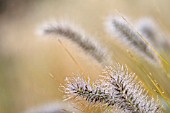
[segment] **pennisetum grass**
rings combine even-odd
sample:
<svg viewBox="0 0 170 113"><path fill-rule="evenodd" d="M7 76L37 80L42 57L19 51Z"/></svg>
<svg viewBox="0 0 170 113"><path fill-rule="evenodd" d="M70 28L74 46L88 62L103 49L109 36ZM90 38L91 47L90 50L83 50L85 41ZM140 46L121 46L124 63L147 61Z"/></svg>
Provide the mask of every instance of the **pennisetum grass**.
<svg viewBox="0 0 170 113"><path fill-rule="evenodd" d="M93 104L97 106L103 107L108 109L112 109L115 107L125 112L126 113L156 113L161 112L161 108L157 101L156 102L153 98L149 97L147 93L143 87L141 82L137 82L136 77L134 73L129 73L127 67L123 67L125 66L118 64L113 67L110 66L105 68L103 72L102 78L97 81L91 85L90 80L86 81L81 77L77 77L69 78L66 79L66 89L65 87L66 100L71 99L82 101L82 99L83 99L89 102L89 104Z"/></svg>
<svg viewBox="0 0 170 113"><path fill-rule="evenodd" d="M144 19L140 19L137 24L136 26L139 32L140 33L141 33L148 42L150 42L151 45L161 54L167 59L169 59L166 57L168 57L170 46L169 40L166 38L165 37L164 33L160 30L153 20L152 20L148 18L142 18ZM163 56L159 56L162 61L162 63L161 61L162 67L165 71L167 74L169 72L166 72L168 70L165 70L165 68L169 67L170 69L170 63L169 65L168 61L164 60L165 59L161 57Z"/></svg>
<svg viewBox="0 0 170 113"><path fill-rule="evenodd" d="M111 112L116 113L114 112L125 113L158 113L162 112L162 106L160 102L156 99L151 96L148 92L143 85L143 83L139 81L134 73L129 72L127 66L118 64L112 65L112 60L108 51L100 45L97 41L93 40L90 36L86 35L83 31L70 24L61 22L54 22L48 24L41 30L43 34L48 35L52 34L63 37L70 40L79 46L82 50L90 55L104 67L105 67L100 78L94 82L90 83L90 79L86 80L82 75L75 75L75 77L67 77L65 81L67 83L63 86L65 95L65 100L72 100L78 102L84 101L88 103L88 107L100 108L106 112ZM143 19L137 24L137 28L139 31L139 33L133 29L125 19L119 16L114 16L109 18L107 22L107 28L109 32L113 35L117 35L116 39L132 48L137 53L144 56L144 58L153 63L160 63L158 58L158 54L156 54L151 47L152 45L156 48L159 44L160 48L162 46L159 42L157 29L156 29L155 25L151 20L147 20ZM158 86L151 77L150 79L157 89ZM158 87L159 94L164 98L164 97ZM143 35L145 39L143 41ZM106 66L110 64L112 66Z"/></svg>
<svg viewBox="0 0 170 113"><path fill-rule="evenodd" d="M116 34L117 36L116 35L115 39L119 40L122 44L127 45L133 50L137 53L141 55L150 62L154 64L157 63L159 63L159 60L157 54L154 53L156 52L153 52L151 47L149 46L148 45L143 39L142 41L141 35L133 29L131 25L129 25L129 24L124 17L118 16L117 15L115 16L109 17L106 23L106 28L109 33L113 36ZM150 43L149 41L148 43Z"/></svg>
<svg viewBox="0 0 170 113"><path fill-rule="evenodd" d="M89 36L86 35L80 28L76 28L76 26L70 24L65 22L54 22L44 25L41 29L42 34L46 35L50 35L55 34L53 35L61 36L72 41L74 43L78 45L83 51L87 53L91 56L97 61L102 64L107 65L109 64L110 65L112 60L109 54L106 49L107 48L102 47L99 43Z"/></svg>
<svg viewBox="0 0 170 113"><path fill-rule="evenodd" d="M155 47L161 46L160 45L161 42L160 37L160 30L159 32L158 28L154 22L154 21L148 18L142 18L144 19L140 19L137 24L136 27L139 33L143 35L146 39L148 41Z"/></svg>
<svg viewBox="0 0 170 113"><path fill-rule="evenodd" d="M139 20L136 26L139 32L148 40L149 40L149 41L156 49L160 51L164 51L168 52L168 51L170 48L169 40L166 39L163 32L160 29L152 19L148 18L143 18Z"/></svg>

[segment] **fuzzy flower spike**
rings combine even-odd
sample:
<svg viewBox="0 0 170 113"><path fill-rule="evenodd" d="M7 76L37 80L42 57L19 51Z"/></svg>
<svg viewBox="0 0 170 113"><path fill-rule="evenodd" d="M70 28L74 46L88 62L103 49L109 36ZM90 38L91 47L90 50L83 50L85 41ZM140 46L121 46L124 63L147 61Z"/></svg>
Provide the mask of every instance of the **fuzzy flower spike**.
<svg viewBox="0 0 170 113"><path fill-rule="evenodd" d="M85 52L91 56L97 61L103 65L110 65L112 61L111 58L111 57L106 48L102 47L100 43L95 40L94 41L92 37L86 35L81 29L69 23L63 22L54 22L46 24L39 30L43 33L40 34L48 35L52 35L60 36L67 39L72 41L72 42L76 44Z"/></svg>
<svg viewBox="0 0 170 113"><path fill-rule="evenodd" d="M110 91L104 88L104 85L103 85L96 83L90 84L90 79L87 81L83 80L85 79L81 77L75 77L71 78L66 78L66 82L65 93L65 100L69 100L80 101L80 103L83 99L87 101L89 105L87 106L92 107L96 107L100 106L100 108L107 107L114 107L115 102L114 97L110 92Z"/></svg>
<svg viewBox="0 0 170 113"><path fill-rule="evenodd" d="M119 64L115 65L117 66L111 67L106 67L102 74L106 75L102 77L105 80L101 80L106 83L112 92L114 96L115 101L116 101L115 105L119 108L124 110L125 112L132 113L155 113L160 112L160 107L157 103L153 98L149 97L143 86L141 82L137 82L137 79L134 73L129 73L127 67Z"/></svg>
<svg viewBox="0 0 170 113"><path fill-rule="evenodd" d="M91 105L95 104L93 105L104 107L110 109L119 109L126 113L159 113L161 112L161 108L157 102L153 98L149 97L147 93L142 86L142 84L136 80L135 74L131 73L129 73L127 67L119 64L115 65L117 66L111 67L106 67L104 71L103 72L102 78L97 81L93 84L91 85L89 79L87 83L83 78L79 77L77 77L66 79L67 83L66 85L65 92L67 99L72 99L81 101L83 99L87 101Z"/></svg>
<svg viewBox="0 0 170 113"><path fill-rule="evenodd" d="M141 35L132 28L129 24L123 17L118 16L114 16L109 18L108 19L108 20L106 24L106 28L111 35L114 36L115 34L119 36L115 37L115 39L117 39L122 43L128 46L133 50L144 57L146 59L150 62L154 64L159 63L158 57L153 51L147 43L141 38L143 38L142 35Z"/></svg>

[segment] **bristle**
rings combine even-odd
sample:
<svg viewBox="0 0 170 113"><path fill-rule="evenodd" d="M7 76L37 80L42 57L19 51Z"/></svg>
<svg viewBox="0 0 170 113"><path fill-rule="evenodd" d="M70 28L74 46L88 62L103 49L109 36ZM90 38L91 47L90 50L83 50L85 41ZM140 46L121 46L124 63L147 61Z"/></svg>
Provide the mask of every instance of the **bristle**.
<svg viewBox="0 0 170 113"><path fill-rule="evenodd" d="M77 28L73 25L66 23L61 22L57 23L57 22L55 23L50 23L46 25L45 26L42 30L42 33L46 35L48 35L52 34L61 36L70 40L78 45L82 49L87 53L90 55L100 63L105 64L103 65L110 64L111 64L112 61L109 54L105 48L101 46L98 42L91 37L87 36L83 31Z"/></svg>
<svg viewBox="0 0 170 113"><path fill-rule="evenodd" d="M139 33L135 31L123 17L118 16L114 16L110 18L109 18L107 22L107 26L106 26L108 31L114 36L114 34L119 35L115 38L117 39L122 43L126 44L127 45L133 49L131 50L136 50L134 51L140 54L140 55L145 56L143 57L152 63L156 63L159 62L158 59L157 55L154 53L150 47L149 45L148 47L149 42L148 44L144 41Z"/></svg>
<svg viewBox="0 0 170 113"><path fill-rule="evenodd" d="M103 106L107 106L109 108L113 109L113 107L115 107L125 112L132 113L156 113L161 112L161 110L159 104L153 98L149 97L147 93L140 82L137 82L136 77L135 79L135 74L131 73L129 73L127 67L125 67L119 64L118 64L114 67L106 67L104 71L103 72L103 77L96 82L92 85L91 86L90 81L86 82L82 77L77 77L71 78L66 81L67 82L65 90L65 93L68 99L77 99L80 101L83 99L89 102L91 106L93 104L98 104L103 107Z"/></svg>

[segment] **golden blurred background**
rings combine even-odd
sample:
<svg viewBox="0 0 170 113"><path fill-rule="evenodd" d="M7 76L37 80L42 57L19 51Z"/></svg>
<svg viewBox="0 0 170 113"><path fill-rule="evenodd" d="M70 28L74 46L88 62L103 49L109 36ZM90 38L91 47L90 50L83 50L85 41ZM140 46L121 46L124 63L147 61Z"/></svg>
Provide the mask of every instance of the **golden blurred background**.
<svg viewBox="0 0 170 113"><path fill-rule="evenodd" d="M83 29L110 50L114 60L115 60L123 64L127 64L130 70L138 75L141 80L145 81L145 84L152 90L152 86L145 76L143 76L139 68L135 68L133 60L127 53L127 49L122 45L113 41L105 31L104 24L105 20L110 14L114 14L117 11L133 20L132 23L143 17L150 17L154 19L167 35L170 29L170 16L169 12L170 8L170 0L0 0L0 113L21 113L33 107L52 102L62 100L63 93L58 90L60 84L64 84L65 77L72 76L72 73L78 73L76 72L84 73L84 75L88 76L93 80L97 79L99 74L101 73L102 67L90 57L85 55L79 48L69 41L60 39L66 47L71 53L83 69L83 72L80 72L80 67L77 66L57 40L57 37L53 38L37 35L37 29L45 22L53 20L62 20L72 22ZM166 92L166 96L170 96L170 85L166 85L169 83L164 76L155 76L155 78ZM154 70L150 65L148 69ZM158 72L160 70L156 70L153 74ZM49 76L53 74L53 78Z"/></svg>

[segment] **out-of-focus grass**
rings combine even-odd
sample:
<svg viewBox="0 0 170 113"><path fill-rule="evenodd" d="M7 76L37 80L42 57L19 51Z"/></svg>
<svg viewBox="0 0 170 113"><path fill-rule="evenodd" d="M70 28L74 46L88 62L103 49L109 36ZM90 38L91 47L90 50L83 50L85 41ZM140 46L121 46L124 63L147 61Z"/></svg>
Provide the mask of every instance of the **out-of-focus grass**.
<svg viewBox="0 0 170 113"><path fill-rule="evenodd" d="M168 78L158 69L149 64L145 60L141 65L137 62L141 59L134 56L133 52L129 53L126 47L111 39L104 30L103 22L105 21L106 16L115 12L116 10L130 17L134 20L144 16L150 16L156 19L156 20L161 27L166 33L170 29L169 14L168 15L170 0L150 0L152 1L144 0L132 0L128 1L124 0L107 0L103 1L93 0L38 0L30 0L29 2L25 0L7 0L6 5L0 15L0 93L0 112L5 113L21 112L34 106L36 106L57 100L62 100L63 94L58 90L59 84L64 84L64 80L66 76L72 76L72 73L79 72L79 67L75 64L55 38L53 39L46 39L46 37L36 35L36 28L43 23L52 19L61 20L67 20L72 21L83 28L95 38L103 43L112 53L113 59L123 64L127 64L130 71L135 72L145 84L149 91L153 92L153 96L158 95L153 90L154 86L141 68L142 64L147 73L152 73L154 78L165 92L165 96L169 98L170 92L170 84ZM102 69L100 65L95 62L78 49L77 46L66 40L62 40L62 41L76 59L83 69L84 76L90 76L94 81L98 76ZM55 77L53 78L49 77L49 73ZM169 57L167 54L166 56L167 60Z"/></svg>

